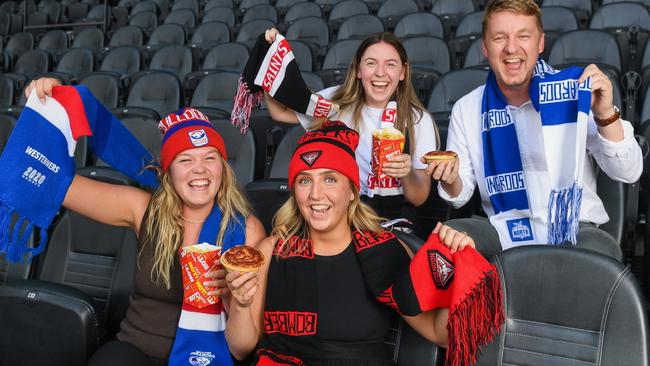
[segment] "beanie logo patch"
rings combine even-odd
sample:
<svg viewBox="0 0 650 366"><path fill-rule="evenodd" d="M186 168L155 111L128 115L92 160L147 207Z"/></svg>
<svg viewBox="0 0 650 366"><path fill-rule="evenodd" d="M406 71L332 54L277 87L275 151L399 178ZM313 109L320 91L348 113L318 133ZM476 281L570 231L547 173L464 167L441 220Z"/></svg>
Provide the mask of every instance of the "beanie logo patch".
<svg viewBox="0 0 650 366"><path fill-rule="evenodd" d="M314 150L316 151L311 151L303 153L300 157L309 167L312 167L313 165L322 154L322 151L318 150Z"/></svg>
<svg viewBox="0 0 650 366"><path fill-rule="evenodd" d="M427 255L432 276L435 285L437 289L443 290L448 288L453 279L454 271L454 267L450 260L447 259L442 253L437 250L428 250Z"/></svg>
<svg viewBox="0 0 650 366"><path fill-rule="evenodd" d="M206 132L202 129L198 129L200 130L196 130L188 132L189 137L192 144L197 147L203 146L207 144L208 144L208 138Z"/></svg>

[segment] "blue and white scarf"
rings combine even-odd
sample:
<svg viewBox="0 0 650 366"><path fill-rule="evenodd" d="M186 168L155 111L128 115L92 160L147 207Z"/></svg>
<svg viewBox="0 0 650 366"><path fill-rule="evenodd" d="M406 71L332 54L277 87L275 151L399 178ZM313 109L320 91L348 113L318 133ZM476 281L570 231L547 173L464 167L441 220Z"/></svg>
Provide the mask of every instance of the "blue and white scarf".
<svg viewBox="0 0 650 366"><path fill-rule="evenodd" d="M151 171L142 169L154 159L147 151L111 113L83 86L64 86L54 88L52 97L47 97L44 103L40 101L35 92L29 97L23 110L0 158L0 254L13 263L24 260L25 254L36 255L43 251L47 238L47 229L60 207L74 176L75 166L73 157L78 137L89 136L89 145L96 154L110 165L147 187L156 187L158 183L156 175ZM35 227L38 228L40 241L37 247L29 248L26 244Z"/></svg>
<svg viewBox="0 0 650 366"><path fill-rule="evenodd" d="M201 308L194 307L184 302L173 347L170 355L169 366L232 366L233 363L225 337L226 316L223 307L223 302L221 301L216 304ZM230 221L221 244L222 252L236 245L242 245L245 241L245 220L239 215L237 219ZM203 243L217 244L216 239L222 218L222 214L217 205L214 205L212 211L203 225L198 242Z"/></svg>
<svg viewBox="0 0 650 366"><path fill-rule="evenodd" d="M542 193L529 191L521 158L515 123L504 96L498 86L493 72L489 71L482 101L482 133L485 179L484 184L495 212L490 221L498 231L504 249L514 245L538 243L560 244L566 242L576 243L582 194L582 180L586 149L587 125L591 100L591 79L579 84L578 79L584 70L574 66L558 72L539 58L532 77L529 90L531 102L541 118L547 167L549 174L549 201L547 217L540 217L533 214L529 204L529 195ZM539 237L547 231L547 238Z"/></svg>

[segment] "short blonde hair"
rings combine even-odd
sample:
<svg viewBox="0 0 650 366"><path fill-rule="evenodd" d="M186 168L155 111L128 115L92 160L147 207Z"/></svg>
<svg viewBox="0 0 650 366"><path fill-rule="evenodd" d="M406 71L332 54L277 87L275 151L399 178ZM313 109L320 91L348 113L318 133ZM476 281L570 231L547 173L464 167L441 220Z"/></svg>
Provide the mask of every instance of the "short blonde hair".
<svg viewBox="0 0 650 366"><path fill-rule="evenodd" d="M543 33L543 28L541 18L541 12L540 8L536 2L532 0L491 0L486 6L482 22L482 37L485 38L489 19L492 14L499 12L507 11L528 16L535 16L538 28Z"/></svg>

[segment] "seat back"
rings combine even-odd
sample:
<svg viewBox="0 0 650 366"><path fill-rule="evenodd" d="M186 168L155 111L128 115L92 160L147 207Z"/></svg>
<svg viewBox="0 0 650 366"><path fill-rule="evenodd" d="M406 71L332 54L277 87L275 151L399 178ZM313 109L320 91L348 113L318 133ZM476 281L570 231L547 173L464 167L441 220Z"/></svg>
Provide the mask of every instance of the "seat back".
<svg viewBox="0 0 650 366"><path fill-rule="evenodd" d="M284 16L283 21L285 26L289 26L299 19L307 17L315 17L322 18L322 14L321 9L317 4L310 2L302 2L294 4L288 8ZM277 3L276 6L277 9Z"/></svg>
<svg viewBox="0 0 650 366"><path fill-rule="evenodd" d="M202 22L220 21L226 23L231 28L235 26L236 17L233 9L229 7L215 7L205 12Z"/></svg>
<svg viewBox="0 0 650 366"><path fill-rule="evenodd" d="M242 24L249 22L249 21L261 19L268 20L274 23L278 23L278 15L277 11L275 7L268 4L260 4L252 7L246 10L242 19Z"/></svg>
<svg viewBox="0 0 650 366"><path fill-rule="evenodd" d="M394 34L401 39L420 36L429 36L441 38L444 38L444 30L443 25L439 17L436 14L419 12L419 13L408 14L399 21L395 27Z"/></svg>
<svg viewBox="0 0 650 366"><path fill-rule="evenodd" d="M97 28L87 28L80 31L75 37L73 43L71 47L76 48L89 48L95 52L99 52L104 46L105 39L104 37L104 33L101 29Z"/></svg>
<svg viewBox="0 0 650 366"><path fill-rule="evenodd" d="M587 26L592 13L592 0L544 0L542 4L542 8L549 6L563 6L568 8L572 10L576 15L582 27Z"/></svg>
<svg viewBox="0 0 650 366"><path fill-rule="evenodd" d="M208 53L203 62L202 69L208 70L214 69L241 73L249 57L249 53L248 49L245 45L238 43L225 43L214 46Z"/></svg>
<svg viewBox="0 0 650 366"><path fill-rule="evenodd" d="M192 32L196 25L196 18L195 14L192 10L188 9L177 9L168 14L164 21L164 24L177 24L184 28L187 34Z"/></svg>
<svg viewBox="0 0 650 366"><path fill-rule="evenodd" d="M604 224L600 225L601 229L607 232L621 245L624 239L625 225L625 221L626 185L620 181L616 181L611 178L600 169L597 178L597 193L604 205L610 220Z"/></svg>
<svg viewBox="0 0 650 366"><path fill-rule="evenodd" d="M156 4L152 1L138 1L131 10L130 15L132 17L139 13L144 12L151 12L155 13L159 12L159 10Z"/></svg>
<svg viewBox="0 0 650 366"><path fill-rule="evenodd" d="M142 76L135 82L130 91L126 102L126 106L144 107L156 111L159 117L164 116L178 109L181 102L181 88L179 80L175 75L165 72L151 72Z"/></svg>
<svg viewBox="0 0 650 366"><path fill-rule="evenodd" d="M79 83L87 86L95 97L105 106L108 108L116 108L120 100L120 81L118 77L111 73L100 73L92 73L85 76L79 81Z"/></svg>
<svg viewBox="0 0 650 366"><path fill-rule="evenodd" d="M258 36L266 30L270 28L275 27L275 23L269 20L265 19L256 19L243 24L237 35L236 40L237 42L245 44L250 50L256 41Z"/></svg>
<svg viewBox="0 0 650 366"><path fill-rule="evenodd" d="M246 134L242 135L239 129L231 124L229 120L216 120L212 119L211 123L223 138L225 142L228 158L228 162L235 173L239 185L242 187L254 180L255 156L255 141L252 130L248 130Z"/></svg>
<svg viewBox="0 0 650 366"><path fill-rule="evenodd" d="M337 40L352 39L364 39L372 34L384 31L384 23L376 16L368 14L360 14L348 18L342 23L337 35Z"/></svg>
<svg viewBox="0 0 650 366"><path fill-rule="evenodd" d="M38 44L38 49L44 50L48 52L53 56L57 56L63 52L68 46L69 38L66 32L62 30L53 30L49 31L42 36Z"/></svg>
<svg viewBox="0 0 650 366"><path fill-rule="evenodd" d="M185 32L184 28L177 24L163 24L156 28L152 33L147 43L148 46L153 47L161 47L165 45L174 44L181 45L185 44L186 39Z"/></svg>
<svg viewBox="0 0 650 366"><path fill-rule="evenodd" d="M419 11L417 3L412 0L387 0L381 4L381 5L377 12L377 16L383 21L386 28L392 30L400 19L407 14L416 13Z"/></svg>
<svg viewBox="0 0 650 366"><path fill-rule="evenodd" d="M193 56L191 51L188 47L181 45L168 45L159 49L154 55L149 66L149 70L160 70L169 72L177 76L179 80L183 80L187 74L191 72L193 68Z"/></svg>
<svg viewBox="0 0 650 366"><path fill-rule="evenodd" d="M291 158L298 144L298 141L305 132L304 128L299 125L292 127L286 132L276 150L270 172L269 178L282 178L286 179L288 176L288 169Z"/></svg>
<svg viewBox="0 0 650 366"><path fill-rule="evenodd" d="M15 85L12 79L9 78L2 75L0 75L0 107L7 107L13 105L15 96Z"/></svg>
<svg viewBox="0 0 650 366"><path fill-rule="evenodd" d="M154 12L148 11L146 12L140 12L132 16L129 20L128 25L138 27L146 34L151 35L154 30L158 26L159 22L158 15Z"/></svg>
<svg viewBox="0 0 650 366"><path fill-rule="evenodd" d="M24 74L30 79L36 75L47 72L50 69L51 57L49 53L43 50L29 50L21 56L14 67L13 72Z"/></svg>
<svg viewBox="0 0 650 366"><path fill-rule="evenodd" d="M490 344L484 347L476 365L524 364L534 366L561 364L566 365L581 365L588 364L630 366L643 366L649 364L648 343L648 321L641 289L630 269L613 259L590 251L569 247L543 246L518 246L499 254L493 261L498 271L503 288L505 320L502 330Z"/></svg>
<svg viewBox="0 0 650 366"><path fill-rule="evenodd" d="M552 65L596 63L609 66L615 70L620 74L621 70L621 58L619 48L613 35L607 32L600 30L589 29L572 31L561 34L554 42L548 56L548 63Z"/></svg>
<svg viewBox="0 0 650 366"><path fill-rule="evenodd" d="M489 64L487 59L483 53L481 47L482 43L482 39L478 39L474 40L465 53L463 59L463 68L475 67L488 68Z"/></svg>
<svg viewBox="0 0 650 366"><path fill-rule="evenodd" d="M325 49L329 46L330 39L329 34L329 28L327 24L323 19L315 17L304 17L294 21L287 31L286 36L288 40L298 40L309 44L313 47L316 54L322 54Z"/></svg>
<svg viewBox="0 0 650 366"><path fill-rule="evenodd" d="M142 67L142 56L138 48L131 46L120 46L112 49L106 53L101 63L99 70L104 71L114 72L120 75L127 75L141 71Z"/></svg>
<svg viewBox="0 0 650 366"><path fill-rule="evenodd" d="M230 112L233 105L233 97L236 93L239 77L239 73L233 72L225 72L219 72L211 73L203 77L197 86L192 97L190 104L200 109L200 107L207 107L218 108Z"/></svg>
<svg viewBox="0 0 650 366"><path fill-rule="evenodd" d="M34 34L27 32L21 32L13 35L8 41L4 49L12 54L16 59L26 52L33 49L35 43Z"/></svg>
<svg viewBox="0 0 650 366"><path fill-rule="evenodd" d="M208 49L216 45L230 42L230 28L225 22L213 21L211 22L204 22L196 29L192 36L191 41L192 47L198 47L204 49Z"/></svg>
<svg viewBox="0 0 650 366"><path fill-rule="evenodd" d="M95 63L95 56L92 50L87 48L73 48L64 53L56 66L55 71L67 73L78 79L83 75L93 71Z"/></svg>
<svg viewBox="0 0 650 366"><path fill-rule="evenodd" d="M298 66L299 70L304 71L311 72L313 69L314 57L312 56L312 52L309 46L306 43L296 40L291 41L291 46L296 62Z"/></svg>
<svg viewBox="0 0 650 366"><path fill-rule="evenodd" d="M136 238L133 229L102 224L70 211L65 211L53 229L38 276L42 280L63 284L76 288L92 296L100 319L106 323L109 334L115 334L119 328L119 324L125 314L133 284L133 279L137 249ZM95 179L115 184L129 184L130 182L120 174L109 168L89 167L78 171L79 174Z"/></svg>
<svg viewBox="0 0 650 366"><path fill-rule="evenodd" d="M109 43L109 47L130 46L137 47L141 47L144 43L144 37L143 30L136 26L125 26L118 29L110 38Z"/></svg>

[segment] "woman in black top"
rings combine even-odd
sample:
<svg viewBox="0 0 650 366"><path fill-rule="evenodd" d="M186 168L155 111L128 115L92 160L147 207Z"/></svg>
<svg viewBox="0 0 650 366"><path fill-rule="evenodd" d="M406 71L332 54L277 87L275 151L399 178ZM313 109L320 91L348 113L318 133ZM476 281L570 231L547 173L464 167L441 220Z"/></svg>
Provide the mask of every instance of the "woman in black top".
<svg viewBox="0 0 650 366"><path fill-rule="evenodd" d="M393 248L391 257L382 259L387 265L379 268L380 275L400 273L408 269L411 253L392 233L383 231L379 225L380 218L367 206L358 200L359 174L353 154L359 137L355 131L335 123L326 123L322 129L306 133L300 140L289 167L290 198L275 215L273 235L256 245L268 259L258 273L230 272L226 277L232 295L226 336L234 357L243 359L257 347L255 365L392 365L392 360L383 343L388 326L390 308L383 304L394 305L387 293L376 296L371 293L368 283L371 272L361 258L360 252L379 245ZM448 309L437 309L412 317L404 316L405 320L426 338L442 346L446 346ZM474 245L472 238L439 224L436 228L442 241L454 251Z"/></svg>

